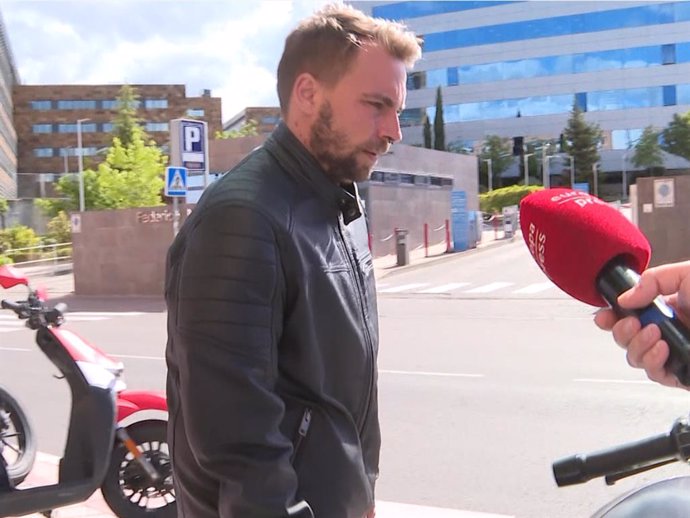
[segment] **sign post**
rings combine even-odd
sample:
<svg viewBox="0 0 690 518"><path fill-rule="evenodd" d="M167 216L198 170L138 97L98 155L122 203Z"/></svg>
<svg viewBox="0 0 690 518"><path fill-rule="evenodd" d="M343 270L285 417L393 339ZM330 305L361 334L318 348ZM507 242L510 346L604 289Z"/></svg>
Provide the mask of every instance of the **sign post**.
<svg viewBox="0 0 690 518"><path fill-rule="evenodd" d="M175 237L179 230L179 217L178 198L187 196L187 176L188 172L186 168L171 166L166 168L165 183L165 195L173 198L173 230Z"/></svg>
<svg viewBox="0 0 690 518"><path fill-rule="evenodd" d="M198 177L202 181L199 190L205 189L209 184L208 142L207 123L203 121L186 119L175 119L170 122L170 155L171 165L186 168L188 172L190 190L195 190L190 187L199 183L194 181Z"/></svg>
<svg viewBox="0 0 690 518"><path fill-rule="evenodd" d="M208 133L207 122L193 119L175 119L170 121L170 166L185 170L185 185L184 194L170 196L182 196L186 198L190 191L203 191L209 184ZM179 225L179 212L177 206L177 197L173 197L173 204L175 236ZM166 190L168 184L166 180Z"/></svg>

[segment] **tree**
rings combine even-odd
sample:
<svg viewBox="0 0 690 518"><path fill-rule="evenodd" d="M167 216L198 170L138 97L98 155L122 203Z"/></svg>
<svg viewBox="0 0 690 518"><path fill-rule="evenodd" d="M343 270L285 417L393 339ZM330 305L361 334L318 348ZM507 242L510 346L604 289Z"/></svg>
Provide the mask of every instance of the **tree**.
<svg viewBox="0 0 690 518"><path fill-rule="evenodd" d="M503 138L497 135L488 135L480 153L480 175L483 175L486 181L481 183L488 187L488 168L487 159L491 159L492 181L492 185L496 186L494 179L498 176L510 166L514 159L511 153L512 149L512 145L510 139Z"/></svg>
<svg viewBox="0 0 690 518"><path fill-rule="evenodd" d="M443 105L441 87L437 87L436 106L434 122L434 141L433 148L437 150L446 150L445 141L445 133L443 113Z"/></svg>
<svg viewBox="0 0 690 518"><path fill-rule="evenodd" d="M128 128L129 144L124 145L119 137L115 136L104 160L96 170L88 169L84 171L84 197L86 209L116 209L120 208L156 206L162 204L161 194L164 187L163 173L167 160L153 140L146 143L146 133L137 123ZM53 200L37 200L39 204L48 215L55 216L62 210L69 212L79 208L79 195L78 178L73 175L61 177L55 188L64 198Z"/></svg>
<svg viewBox="0 0 690 518"><path fill-rule="evenodd" d="M135 128L141 129L141 119L137 116L137 112L139 104L139 97L135 89L129 85L123 85L117 98L118 104L117 113L113 122L113 135L118 138L123 146L126 147L132 142L135 137ZM142 138L147 139L145 132Z"/></svg>
<svg viewBox="0 0 690 518"><path fill-rule="evenodd" d="M683 115L674 114L672 121L669 124L662 132L663 141L662 148L666 151L684 158L690 161L690 112Z"/></svg>
<svg viewBox="0 0 690 518"><path fill-rule="evenodd" d="M253 119L248 119L242 126L239 130L220 131L216 131L214 137L217 139L232 139L249 136L256 136L259 134L258 130L258 126L257 122Z"/></svg>
<svg viewBox="0 0 690 518"><path fill-rule="evenodd" d="M655 167L662 167L664 162L659 143L659 132L654 130L651 125L645 128L634 149L634 154L632 158L633 164L638 167L643 167L650 170Z"/></svg>
<svg viewBox="0 0 690 518"><path fill-rule="evenodd" d="M564 132L565 150L575 161L575 181L586 181L591 183L593 167L600 159L598 149L601 139L601 131L598 125L590 124L585 121L583 112L575 102L574 102L571 114Z"/></svg>
<svg viewBox="0 0 690 518"><path fill-rule="evenodd" d="M5 219L6 215L9 211L9 206L7 200L3 198L0 198L0 229L4 230L5 228Z"/></svg>
<svg viewBox="0 0 690 518"><path fill-rule="evenodd" d="M427 114L425 113L423 117L423 127L424 147L428 149L432 149L432 144L431 125Z"/></svg>

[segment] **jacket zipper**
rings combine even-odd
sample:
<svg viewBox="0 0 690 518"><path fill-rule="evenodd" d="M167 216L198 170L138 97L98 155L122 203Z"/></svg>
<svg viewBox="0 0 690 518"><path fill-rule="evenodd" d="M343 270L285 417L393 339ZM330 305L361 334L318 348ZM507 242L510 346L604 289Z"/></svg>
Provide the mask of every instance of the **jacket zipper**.
<svg viewBox="0 0 690 518"><path fill-rule="evenodd" d="M367 342L367 350L369 357L371 367L367 391L362 413L358 421L358 431L361 436L364 429L366 422L371 402L371 397L373 388L374 370L373 346L371 337L368 326L364 304L365 298L363 283L363 279L361 279L361 272L356 257L353 258L352 251L344 234L341 222L339 218L338 225L339 233L354 275L358 291L358 297L360 304Z"/></svg>
<svg viewBox="0 0 690 518"><path fill-rule="evenodd" d="M294 443L293 450L290 460L293 465L301 448L302 444L308 433L310 427L312 415L312 411L310 408L306 408L303 414L299 427L297 431L297 436Z"/></svg>

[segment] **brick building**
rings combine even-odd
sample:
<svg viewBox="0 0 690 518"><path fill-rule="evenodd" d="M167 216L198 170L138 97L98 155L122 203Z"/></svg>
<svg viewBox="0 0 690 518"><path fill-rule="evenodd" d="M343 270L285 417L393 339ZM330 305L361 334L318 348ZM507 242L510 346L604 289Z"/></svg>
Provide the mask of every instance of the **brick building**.
<svg viewBox="0 0 690 518"><path fill-rule="evenodd" d="M248 121L253 120L257 125L257 130L260 135L269 135L278 124L281 115L279 107L247 107L238 113L223 124L223 130L226 131L240 130Z"/></svg>
<svg viewBox="0 0 690 518"><path fill-rule="evenodd" d="M17 136L17 197L30 198L50 196L54 193L53 184L62 174L78 172L78 121L81 120L82 149L84 168L93 166L103 159L103 152L112 142L112 122L117 111L117 97L122 85L15 85L13 90L14 108L14 125ZM196 118L208 122L208 131L211 138L222 126L220 98L211 96L210 90L204 90L200 97L186 97L185 85L132 85L139 97L140 106L138 114L147 133L158 145L167 146L169 138L169 121L176 118Z"/></svg>

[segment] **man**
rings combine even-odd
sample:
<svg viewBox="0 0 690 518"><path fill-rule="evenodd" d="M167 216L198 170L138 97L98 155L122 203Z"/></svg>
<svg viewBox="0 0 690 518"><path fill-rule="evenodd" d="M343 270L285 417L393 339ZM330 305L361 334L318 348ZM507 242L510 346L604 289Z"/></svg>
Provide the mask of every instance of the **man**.
<svg viewBox="0 0 690 518"><path fill-rule="evenodd" d="M668 344L662 339L659 327L655 324L649 324L643 328L639 320L632 316L618 319L611 309L597 311L594 322L602 329L612 331L615 341L627 351L628 362L631 366L644 369L650 379L668 386L690 389L680 383L676 377L665 368L669 353ZM685 325L690 327L690 261L672 263L651 268L642 273L639 284L619 297L619 304L625 308L639 308L647 306L658 296L665 296L668 302L674 309L678 317Z"/></svg>
<svg viewBox="0 0 690 518"><path fill-rule="evenodd" d="M167 268L169 436L180 518L277 518L290 515L289 507L306 500L317 518L360 518L374 516L374 484L378 474L380 438L377 407L377 373L378 326L372 259L367 246L367 230L355 182L367 179L377 158L401 137L398 115L406 97L406 71L420 55L419 39L398 24L370 18L348 6L332 5L302 22L288 37L278 70L278 90L283 121L266 142L206 191L169 250Z"/></svg>

